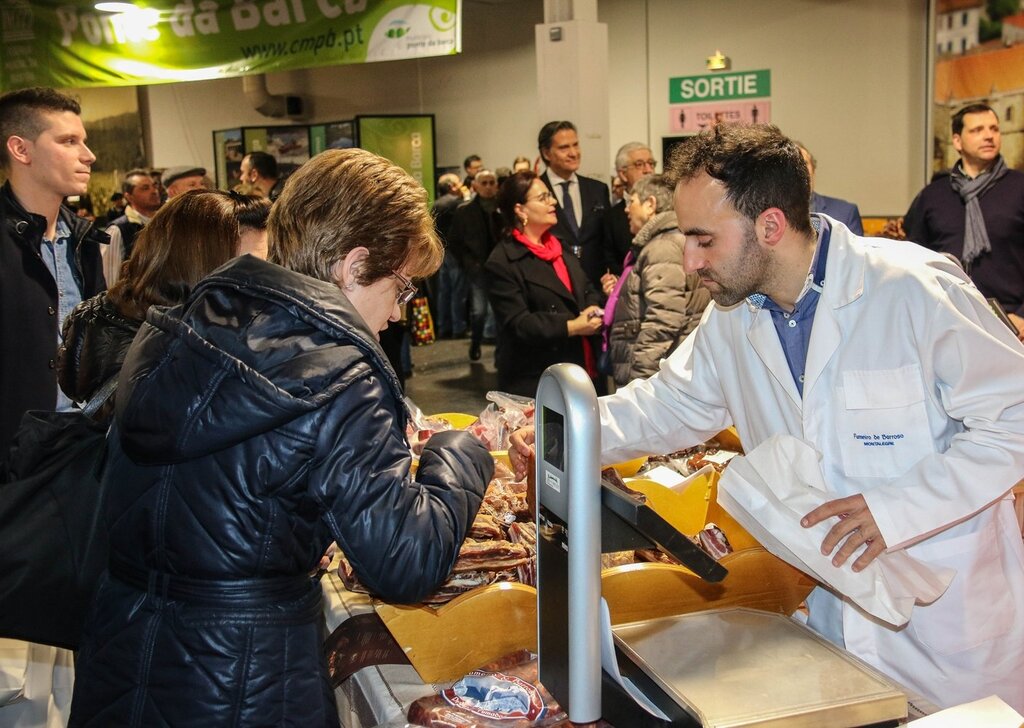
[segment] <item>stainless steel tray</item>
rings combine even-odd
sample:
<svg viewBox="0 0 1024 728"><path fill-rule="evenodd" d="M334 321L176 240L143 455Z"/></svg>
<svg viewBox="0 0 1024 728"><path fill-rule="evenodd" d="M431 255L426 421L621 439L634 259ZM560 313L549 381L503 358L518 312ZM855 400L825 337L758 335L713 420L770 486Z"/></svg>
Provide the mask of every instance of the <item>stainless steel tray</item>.
<svg viewBox="0 0 1024 728"><path fill-rule="evenodd" d="M612 628L617 646L671 697L697 717L708 728L756 727L761 728L792 728L860 726L906 717L907 698L897 685L850 654L834 646L809 629L783 615L742 608L706 611L619 625Z"/></svg>

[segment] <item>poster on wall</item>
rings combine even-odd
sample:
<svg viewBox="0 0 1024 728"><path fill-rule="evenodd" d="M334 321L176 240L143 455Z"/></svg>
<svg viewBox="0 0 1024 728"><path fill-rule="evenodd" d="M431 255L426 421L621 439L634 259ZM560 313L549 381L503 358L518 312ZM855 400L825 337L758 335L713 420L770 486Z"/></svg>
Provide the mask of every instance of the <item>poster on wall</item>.
<svg viewBox="0 0 1024 728"><path fill-rule="evenodd" d="M343 149L357 146L354 120L348 120L310 126L310 133L311 157L328 149Z"/></svg>
<svg viewBox="0 0 1024 728"><path fill-rule="evenodd" d="M461 50L461 0L207 0L152 0L143 6L130 3L107 3L115 8L108 13L83 0L0 1L0 91L39 85L60 87L125 86L212 79L316 67L459 54Z"/></svg>
<svg viewBox="0 0 1024 728"><path fill-rule="evenodd" d="M310 158L310 127L303 125L263 127L248 127L243 130L244 152L262 151L271 154L277 160L279 176L286 177Z"/></svg>
<svg viewBox="0 0 1024 728"><path fill-rule="evenodd" d="M214 143L215 177L216 183L219 189L231 189L240 182L240 166L244 153L244 146L241 128L214 131L213 135Z"/></svg>
<svg viewBox="0 0 1024 728"><path fill-rule="evenodd" d="M693 134L722 122L739 123L770 123L771 101L771 85L770 70L762 70L728 73L719 73L669 78L669 130L674 133Z"/></svg>
<svg viewBox="0 0 1024 728"><path fill-rule="evenodd" d="M434 115L387 115L383 116L356 116L356 131L359 147L385 157L404 169L426 188L431 205L435 196L434 170L435 164Z"/></svg>
<svg viewBox="0 0 1024 728"><path fill-rule="evenodd" d="M999 120L1002 139L1001 152L1007 167L1024 171L1024 15L1018 2L955 2L951 0L935 0L932 26L935 30L930 172L934 173L950 168L960 157L952 143L951 118L960 108L973 103L984 103L993 108Z"/></svg>

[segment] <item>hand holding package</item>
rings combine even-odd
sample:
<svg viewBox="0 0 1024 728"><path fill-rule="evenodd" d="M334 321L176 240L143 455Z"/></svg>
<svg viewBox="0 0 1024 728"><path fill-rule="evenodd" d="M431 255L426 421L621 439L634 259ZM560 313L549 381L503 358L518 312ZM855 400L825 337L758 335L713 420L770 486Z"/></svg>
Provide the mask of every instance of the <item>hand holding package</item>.
<svg viewBox="0 0 1024 728"><path fill-rule="evenodd" d="M832 555L821 554L821 544L836 521L829 519L807 529L800 525L801 518L819 505L842 496L827 491L820 465L820 455L809 443L789 435L777 435L765 441L744 457L735 457L719 481L718 502L770 552L848 598L864 611L894 626L900 626L908 621L915 602L930 603L943 594L955 574L954 570L929 566L901 550L883 553L860 572L854 572L850 566L859 552L838 568L831 564Z"/></svg>

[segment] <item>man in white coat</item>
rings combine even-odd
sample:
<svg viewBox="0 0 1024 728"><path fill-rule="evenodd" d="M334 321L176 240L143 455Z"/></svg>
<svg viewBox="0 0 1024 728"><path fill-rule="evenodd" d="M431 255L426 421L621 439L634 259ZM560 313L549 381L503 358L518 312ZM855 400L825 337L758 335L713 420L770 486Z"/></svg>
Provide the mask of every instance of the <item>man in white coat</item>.
<svg viewBox="0 0 1024 728"><path fill-rule="evenodd" d="M1008 492L1024 473L1024 349L954 262L914 244L858 237L832 218L809 214L810 181L798 148L773 127L721 125L695 137L675 153L666 173L677 179L675 206L684 236L686 273L697 272L714 299L697 330L663 363L659 372L600 399L602 461L609 464L647 453L671 452L703 441L734 424L747 451L780 432L803 439L819 450L825 483L835 497L802 518L805 528L824 521L834 524L820 547L837 569L861 570L882 552L902 549L926 563L957 570L947 592L930 604L915 606L909 623L897 630L863 613L847 599L819 587L809 599L809 626L943 708L994 694L1024 712L1024 550ZM513 439L512 456L521 472L533 432L521 431ZM892 446L866 447L877 435Z"/></svg>

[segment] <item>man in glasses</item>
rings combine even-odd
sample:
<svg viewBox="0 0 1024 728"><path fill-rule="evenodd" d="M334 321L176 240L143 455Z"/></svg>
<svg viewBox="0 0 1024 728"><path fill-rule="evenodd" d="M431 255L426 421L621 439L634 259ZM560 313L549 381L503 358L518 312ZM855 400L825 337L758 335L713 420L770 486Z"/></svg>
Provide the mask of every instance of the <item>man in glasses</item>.
<svg viewBox="0 0 1024 728"><path fill-rule="evenodd" d="M623 199L612 206L606 218L606 236L609 247L608 269L617 276L621 273L623 261L630 247L633 237L630 228L627 210L633 186L641 177L655 173L657 163L649 147L641 142L633 141L625 144L617 151L615 162L617 179L621 181L624 187Z"/></svg>

